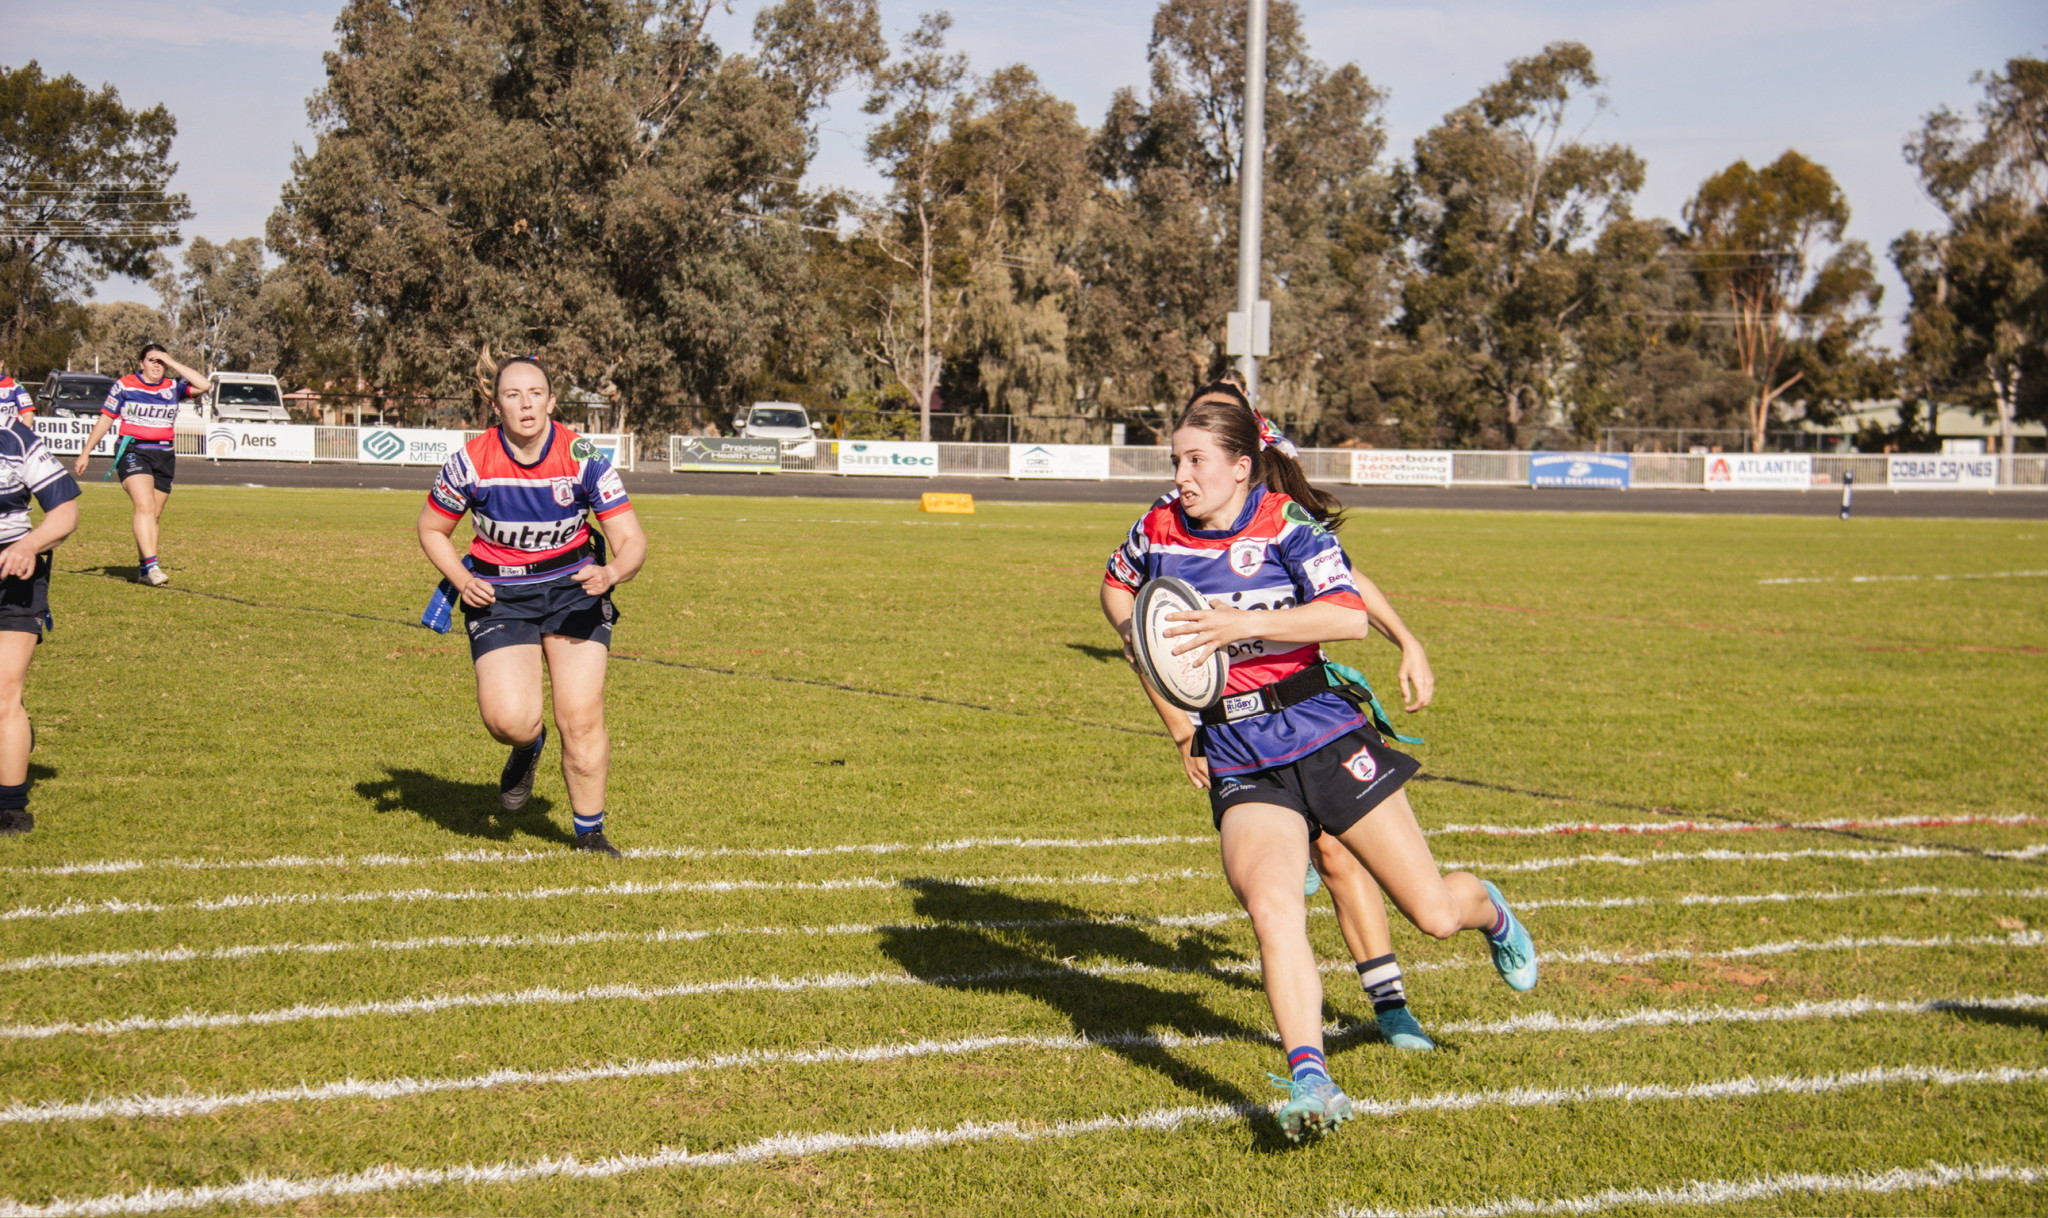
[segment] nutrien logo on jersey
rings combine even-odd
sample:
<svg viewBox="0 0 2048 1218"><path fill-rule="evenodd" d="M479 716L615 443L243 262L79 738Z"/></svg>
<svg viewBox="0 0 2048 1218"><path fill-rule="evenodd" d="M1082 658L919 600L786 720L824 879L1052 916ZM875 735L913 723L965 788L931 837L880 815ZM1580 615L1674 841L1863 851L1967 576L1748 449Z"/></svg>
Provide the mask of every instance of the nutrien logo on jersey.
<svg viewBox="0 0 2048 1218"><path fill-rule="evenodd" d="M1377 766L1368 748L1361 748L1357 753L1343 762L1343 767L1359 782L1369 784L1377 777Z"/></svg>

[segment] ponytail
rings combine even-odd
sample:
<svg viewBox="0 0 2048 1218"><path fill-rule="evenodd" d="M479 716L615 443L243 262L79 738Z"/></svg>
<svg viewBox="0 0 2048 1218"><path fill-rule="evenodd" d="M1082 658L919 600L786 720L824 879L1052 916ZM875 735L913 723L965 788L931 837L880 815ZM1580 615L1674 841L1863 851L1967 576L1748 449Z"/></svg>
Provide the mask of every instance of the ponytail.
<svg viewBox="0 0 2048 1218"><path fill-rule="evenodd" d="M1344 506L1335 496L1312 485L1295 456L1296 447L1253 410L1242 389L1230 381L1216 381L1196 391L1173 426L1176 431L1184 427L1195 427L1213 434L1222 448L1234 457L1247 456L1252 459L1251 482L1284 494L1299 504L1327 530L1335 532L1345 520Z"/></svg>

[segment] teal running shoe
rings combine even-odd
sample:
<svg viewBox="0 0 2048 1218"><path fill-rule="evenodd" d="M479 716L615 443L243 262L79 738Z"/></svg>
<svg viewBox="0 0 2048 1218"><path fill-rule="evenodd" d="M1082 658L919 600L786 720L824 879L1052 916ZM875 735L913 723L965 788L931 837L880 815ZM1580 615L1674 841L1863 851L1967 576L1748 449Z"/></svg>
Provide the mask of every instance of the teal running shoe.
<svg viewBox="0 0 2048 1218"><path fill-rule="evenodd" d="M1488 935L1494 965L1511 989L1525 992L1534 988L1538 978L1537 956L1531 937L1524 926L1508 907L1498 889L1491 882L1481 881L1490 897L1506 915L1508 922L1507 933L1503 939L1495 940Z"/></svg>
<svg viewBox="0 0 2048 1218"><path fill-rule="evenodd" d="M1396 1048L1411 1051L1433 1051L1436 1046L1406 1006L1391 1009L1376 1016L1376 1020L1381 1037Z"/></svg>
<svg viewBox="0 0 2048 1218"><path fill-rule="evenodd" d="M1304 888L1305 897L1313 898L1321 888L1322 883L1318 872L1312 861L1307 871Z"/></svg>
<svg viewBox="0 0 2048 1218"><path fill-rule="evenodd" d="M1268 1074L1273 1087L1290 1091L1289 1101L1280 1111L1278 1117L1282 1131L1290 1141L1300 1143L1312 1134L1329 1132L1353 1115L1351 1100L1329 1077L1314 1073L1292 1081Z"/></svg>

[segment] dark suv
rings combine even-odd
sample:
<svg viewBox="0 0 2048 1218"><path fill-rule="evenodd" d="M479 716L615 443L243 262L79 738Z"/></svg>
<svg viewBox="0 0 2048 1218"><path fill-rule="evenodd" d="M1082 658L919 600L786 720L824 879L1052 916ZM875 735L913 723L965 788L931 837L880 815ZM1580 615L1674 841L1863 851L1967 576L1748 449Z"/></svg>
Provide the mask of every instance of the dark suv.
<svg viewBox="0 0 2048 1218"><path fill-rule="evenodd" d="M36 396L37 411L51 417L96 417L115 382L114 378L94 373L64 371L50 374Z"/></svg>

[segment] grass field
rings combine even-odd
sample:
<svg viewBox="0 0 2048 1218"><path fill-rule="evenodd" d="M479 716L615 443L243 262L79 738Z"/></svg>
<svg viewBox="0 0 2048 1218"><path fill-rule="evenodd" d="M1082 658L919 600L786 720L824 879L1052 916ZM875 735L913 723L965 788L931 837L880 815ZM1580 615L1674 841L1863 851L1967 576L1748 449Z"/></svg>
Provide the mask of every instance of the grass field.
<svg viewBox="0 0 2048 1218"><path fill-rule="evenodd" d="M973 518L921 518L907 502L639 498L655 556L626 589L610 686L613 861L574 856L555 752L526 813L494 817L499 751L477 726L465 647L412 626L432 580L413 540L414 494L180 488L166 526L167 591L134 585L124 500L95 483L52 592L58 624L32 669L37 831L0 847L0 1213L1505 1213L1556 1204L1621 1213L2020 1213L2048 1204L2048 810L2048 528L2031 523L1390 512L1359 514L1344 538L1430 646L1440 684L1414 798L1438 857L1499 881L1544 952L1542 984L1520 996L1499 983L1474 935L1440 944L1396 923L1415 1008L1443 1050L1403 1055L1378 1042L1325 900L1310 921L1327 973L1333 1071L1363 1112L1331 1139L1297 1150L1277 1137L1264 1071L1278 1067L1249 930L1221 880L1204 800L1189 788L1094 606L1101 562L1137 508L984 504ZM1337 651L1391 687L1394 651L1376 640Z"/></svg>

